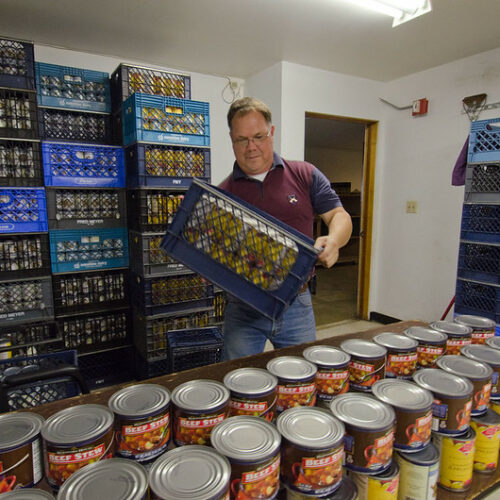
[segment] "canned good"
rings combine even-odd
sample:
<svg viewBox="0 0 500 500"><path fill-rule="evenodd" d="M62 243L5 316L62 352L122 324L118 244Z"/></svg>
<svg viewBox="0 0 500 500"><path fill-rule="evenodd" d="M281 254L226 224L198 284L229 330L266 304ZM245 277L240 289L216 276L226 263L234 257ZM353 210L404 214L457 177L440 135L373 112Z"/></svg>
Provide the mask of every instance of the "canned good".
<svg viewBox="0 0 500 500"><path fill-rule="evenodd" d="M86 404L64 409L54 414L47 419L41 430L43 440L45 472L47 481L53 489L57 489L77 470L91 463L110 458L114 455L114 434L113 425L114 417L112 412L103 405Z"/></svg>
<svg viewBox="0 0 500 500"><path fill-rule="evenodd" d="M155 384L139 384L124 388L114 393L108 401L108 406L115 416L116 448L116 454L122 457L143 462L154 459L166 450L170 441L170 393L165 387Z"/></svg>
<svg viewBox="0 0 500 500"><path fill-rule="evenodd" d="M439 463L440 457L438 451L435 446L431 443L424 449L415 453L396 452L394 457L400 468L400 477L398 498L402 500L404 499L423 500L435 500L437 497L437 485L439 473Z"/></svg>
<svg viewBox="0 0 500 500"><path fill-rule="evenodd" d="M489 407L498 414L500 415L500 398L490 398L490 400Z"/></svg>
<svg viewBox="0 0 500 500"><path fill-rule="evenodd" d="M454 355L458 355L463 347L472 343L472 328L461 324L447 321L436 321L430 324L430 327L437 331L444 333L448 336L446 347L446 354Z"/></svg>
<svg viewBox="0 0 500 500"><path fill-rule="evenodd" d="M300 406L314 406L316 402L316 391L315 380L317 369L314 364L300 357L292 356L281 356L270 360L267 364L267 370L278 378L278 394L276 408L278 414L289 408Z"/></svg>
<svg viewBox="0 0 500 500"><path fill-rule="evenodd" d="M352 389L365 392L371 391L371 386L378 380L385 378L385 370L387 349L373 342L360 339L350 339L342 342L340 346L342 350L351 356L351 360L349 364L349 381Z"/></svg>
<svg viewBox="0 0 500 500"><path fill-rule="evenodd" d="M498 458L500 446L500 416L494 411L489 409L484 415L472 418L471 425L476 433L476 447L474 457L474 471L487 473L496 471L498 464Z"/></svg>
<svg viewBox="0 0 500 500"><path fill-rule="evenodd" d="M286 487L286 494L287 492L286 500L315 500L321 498L321 500L356 500L358 495L357 487L351 479L346 476L343 476L341 483L338 489L333 492L332 494L325 497L318 497L307 495L302 494Z"/></svg>
<svg viewBox="0 0 500 500"><path fill-rule="evenodd" d="M485 343L488 346L495 349L500 350L500 336L495 336L487 339Z"/></svg>
<svg viewBox="0 0 500 500"><path fill-rule="evenodd" d="M320 408L298 407L285 410L277 419L277 428L283 438L281 449L281 481L287 488L300 493L315 496L327 496L339 488L342 478L343 438L345 430L344 425L329 412Z"/></svg>
<svg viewBox="0 0 500 500"><path fill-rule="evenodd" d="M487 345L471 345L466 347L462 354L466 357L473 360L488 364L493 370L493 374L491 380L492 387L491 388L491 397L500 397L500 382L499 378L500 370L500 351L493 348Z"/></svg>
<svg viewBox="0 0 500 500"><path fill-rule="evenodd" d="M418 342L417 351L417 368L434 368L438 359L443 356L446 350L446 345L448 337L446 333L440 332L429 327L417 326L412 326L404 331L404 334Z"/></svg>
<svg viewBox="0 0 500 500"><path fill-rule="evenodd" d="M400 473L398 465L394 460L388 469L382 473L374 474L364 474L359 472L349 471L349 476L357 486L358 492L358 500L397 500L400 480Z"/></svg>
<svg viewBox="0 0 500 500"><path fill-rule="evenodd" d="M394 449L410 452L415 452L424 448L430 443L431 435L433 394L411 382L403 380L385 379L375 383L372 389L374 396L379 400L389 405L394 409L396 416L396 425L394 443Z"/></svg>
<svg viewBox="0 0 500 500"><path fill-rule="evenodd" d="M210 435L214 426L228 417L230 393L228 389L221 383L213 380L199 379L186 382L176 387L172 393L172 402L174 406L174 441L177 446L197 444L201 445L210 444Z"/></svg>
<svg viewBox="0 0 500 500"><path fill-rule="evenodd" d="M280 459L280 450L281 436L272 424L260 418L253 416L235 416L224 421L214 427L211 436L211 442L216 451L228 458L231 464L231 486L230 491L231 499L256 498L263 500L269 500L275 498L279 491Z"/></svg>
<svg viewBox="0 0 500 500"><path fill-rule="evenodd" d="M7 499L16 500L55 500L55 497L50 493L40 489L32 488L27 489L20 489L5 493L2 496L2 500L9 500Z"/></svg>
<svg viewBox="0 0 500 500"><path fill-rule="evenodd" d="M349 388L349 367L350 355L343 351L335 347L318 345L306 348L303 352L304 358L317 366L317 371L315 380L318 399L320 403L328 403L337 395L347 392Z"/></svg>
<svg viewBox="0 0 500 500"><path fill-rule="evenodd" d="M232 371L226 374L223 380L224 385L230 390L230 405L229 416L242 415L249 415L262 417L269 421L273 421L275 416L275 409L277 398L277 391L278 379L272 374L266 370L258 368L241 368Z"/></svg>
<svg viewBox="0 0 500 500"><path fill-rule="evenodd" d="M152 466L148 476L151 496L152 500L229 500L229 494L231 471L231 465L226 458L210 447L197 445L192 445L170 450L157 459Z"/></svg>
<svg viewBox="0 0 500 500"><path fill-rule="evenodd" d="M394 435L394 429L396 416L393 408L369 395L357 393L347 393L337 396L332 402L330 406L332 414L344 423L346 431L344 439L345 467L350 470L367 473L379 473L389 468L392 458Z"/></svg>
<svg viewBox="0 0 500 500"><path fill-rule="evenodd" d="M10 337L2 337L4 338L0 338L0 348L11 347L12 343ZM3 351L5 352L0 352L0 360L10 359L12 356L12 352L10 351Z"/></svg>
<svg viewBox="0 0 500 500"><path fill-rule="evenodd" d="M465 491L470 488L472 481L476 434L473 428L469 428L466 432L460 435L451 436L435 432L432 437L433 443L436 447L440 455L440 467L438 484L445 489L456 492Z"/></svg>
<svg viewBox="0 0 500 500"><path fill-rule="evenodd" d="M486 412L489 403L491 391L491 380L493 371L489 365L462 356L446 355L438 361L438 367L448 372L458 376L464 377L470 380L473 385L473 399L472 403L471 416L477 416Z"/></svg>
<svg viewBox="0 0 500 500"><path fill-rule="evenodd" d="M413 374L416 370L417 362L417 353L418 341L407 336L388 332L384 332L374 337L373 341L387 349L387 359L386 364L385 377L390 378L394 378L411 379Z"/></svg>
<svg viewBox="0 0 500 500"><path fill-rule="evenodd" d="M454 318L454 322L472 328L471 340L473 344L484 344L488 338L494 337L496 325L495 321L485 317L470 315L459 315Z"/></svg>
<svg viewBox="0 0 500 500"><path fill-rule="evenodd" d="M419 386L430 391L434 395L433 410L432 430L441 432L447 434L461 434L468 429L470 421L470 415L472 407L473 387L472 383L466 378L460 377L440 369L430 368L428 369L423 369L415 373L414 380Z"/></svg>
<svg viewBox="0 0 500 500"><path fill-rule="evenodd" d="M61 487L58 493L58 500L87 500L100 498L110 500L146 500L148 496L148 479L146 470L143 466L131 460L120 458L111 458L111 459L90 464L74 473Z"/></svg>
<svg viewBox="0 0 500 500"><path fill-rule="evenodd" d="M19 488L31 488L43 478L42 447L40 433L45 419L37 414L25 412L16 412L0 415L0 494Z"/></svg>

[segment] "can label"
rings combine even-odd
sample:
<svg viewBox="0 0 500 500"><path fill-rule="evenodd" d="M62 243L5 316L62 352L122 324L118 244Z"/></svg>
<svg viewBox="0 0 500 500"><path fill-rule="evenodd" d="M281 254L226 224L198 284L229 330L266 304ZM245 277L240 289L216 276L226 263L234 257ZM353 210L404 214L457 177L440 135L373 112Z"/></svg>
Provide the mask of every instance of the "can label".
<svg viewBox="0 0 500 500"><path fill-rule="evenodd" d="M392 378L411 379L416 369L417 359L417 351L409 353L389 353L387 357L386 377Z"/></svg>
<svg viewBox="0 0 500 500"><path fill-rule="evenodd" d="M376 475L370 475L349 471L349 476L357 486L358 492L357 500L397 500L399 491L400 479L400 474L399 472L392 477L379 477Z"/></svg>
<svg viewBox="0 0 500 500"><path fill-rule="evenodd" d="M306 383L298 383L282 385L278 385L277 411L281 412L289 408L300 406L314 406L316 402L316 387L315 383L308 382Z"/></svg>
<svg viewBox="0 0 500 500"><path fill-rule="evenodd" d="M500 436L500 425L489 425L480 423L472 419L471 425L476 432L476 447L474 457L474 470L480 472L493 472L497 469L498 463Z"/></svg>
<svg viewBox="0 0 500 500"><path fill-rule="evenodd" d="M462 347L471 344L471 337L464 337L462 338L448 338L446 345L446 355L459 355Z"/></svg>
<svg viewBox="0 0 500 500"><path fill-rule="evenodd" d="M251 465L253 464L232 464L231 485L230 490L232 500L243 500L257 498L263 500L272 500L277 494L279 489L280 457L280 453L262 463Z"/></svg>
<svg viewBox="0 0 500 500"><path fill-rule="evenodd" d="M346 468L359 472L372 473L381 472L385 470L390 466L393 449L394 435L394 431L392 426L387 430L383 431L371 432L360 429L352 429L347 432L344 438L345 464Z"/></svg>
<svg viewBox="0 0 500 500"><path fill-rule="evenodd" d="M316 385L318 393L318 399L325 401L330 401L337 395L347 392L349 388L349 370L345 369L335 370L318 369L316 376Z"/></svg>
<svg viewBox="0 0 500 500"><path fill-rule="evenodd" d="M495 336L495 330L493 329L477 329L472 332L471 338L472 340L472 344L485 344L487 339L491 337Z"/></svg>
<svg viewBox="0 0 500 500"><path fill-rule="evenodd" d="M473 381L475 392L473 398L473 403L472 414L480 414L484 412L488 407L491 391L491 382L484 384L480 381Z"/></svg>
<svg viewBox="0 0 500 500"><path fill-rule="evenodd" d="M416 417L410 412L397 413L396 426L396 433L394 447L401 450L415 451L423 448L429 444L431 437L432 412L430 409L426 414Z"/></svg>
<svg viewBox="0 0 500 500"><path fill-rule="evenodd" d="M453 399L443 400L435 399L432 405L433 419L432 426L432 430L445 433L456 434L462 433L464 431L469 427L472 405L472 400L470 399L464 401L464 399Z"/></svg>
<svg viewBox="0 0 500 500"><path fill-rule="evenodd" d="M241 415L245 415L256 416L264 418L271 423L275 416L275 410L277 399L276 393L271 400L270 398L259 400L258 399L242 398L232 396L229 404L230 408L230 416Z"/></svg>
<svg viewBox="0 0 500 500"><path fill-rule="evenodd" d="M202 445L209 444L211 431L213 427L224 420L228 414L225 413L201 416L180 416L176 418L175 433L175 442L177 446L193 444L198 444Z"/></svg>
<svg viewBox="0 0 500 500"><path fill-rule="evenodd" d="M443 343L443 347L439 346L419 345L417 348L417 353L418 357L417 362L420 367L427 368L431 368L435 367L438 359L443 356L445 349Z"/></svg>
<svg viewBox="0 0 500 500"><path fill-rule="evenodd" d="M437 498L437 487L439 471L439 460L433 464L428 466L415 464L405 459L398 453L395 453L395 459L398 464L400 469L399 498L406 499L433 500Z"/></svg>
<svg viewBox="0 0 500 500"><path fill-rule="evenodd" d="M365 392L370 392L373 384L377 381L384 378L385 374L385 364L386 358L385 356L372 362L356 360L351 360L349 364L349 380L350 384L353 389Z"/></svg>

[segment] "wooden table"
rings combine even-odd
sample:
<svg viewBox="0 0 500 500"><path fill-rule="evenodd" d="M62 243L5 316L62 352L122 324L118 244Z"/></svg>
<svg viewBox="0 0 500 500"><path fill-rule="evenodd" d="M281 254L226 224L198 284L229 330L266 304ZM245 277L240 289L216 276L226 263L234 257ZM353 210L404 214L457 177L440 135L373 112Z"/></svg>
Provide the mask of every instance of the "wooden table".
<svg viewBox="0 0 500 500"><path fill-rule="evenodd" d="M342 341L350 338L371 339L378 333L387 331L399 333L411 326L428 324L420 321L404 321L356 333L341 335L319 340L315 342L281 349L243 358L166 375L147 380L139 383L157 383L166 387L171 391L177 386L186 381L203 378L222 381L225 374L232 370L243 367L254 367L265 368L268 361L276 356L287 355L301 355L305 347L312 345L326 345L339 346ZM113 393L131 383L112 386L97 390L87 395L82 395L36 407L31 410L46 418L64 408L84 404L102 404L106 405L109 398ZM457 493L438 488L438 500L461 500L478 498L489 490L494 490L496 486L500 484L500 468L492 474L486 474L474 473L472 485L468 492ZM47 484L43 482L39 487L50 491Z"/></svg>

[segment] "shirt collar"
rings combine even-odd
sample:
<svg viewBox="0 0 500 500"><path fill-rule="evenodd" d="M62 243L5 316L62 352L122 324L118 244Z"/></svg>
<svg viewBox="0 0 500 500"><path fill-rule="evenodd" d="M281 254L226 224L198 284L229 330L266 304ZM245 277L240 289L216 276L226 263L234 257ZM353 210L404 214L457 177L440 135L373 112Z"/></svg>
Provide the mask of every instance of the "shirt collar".
<svg viewBox="0 0 500 500"><path fill-rule="evenodd" d="M236 180L242 178L247 178L249 177L245 174L236 161L235 160L233 167L233 179ZM284 162L282 158L275 152L273 152L273 163L269 171L273 170L274 168L279 167L284 168Z"/></svg>

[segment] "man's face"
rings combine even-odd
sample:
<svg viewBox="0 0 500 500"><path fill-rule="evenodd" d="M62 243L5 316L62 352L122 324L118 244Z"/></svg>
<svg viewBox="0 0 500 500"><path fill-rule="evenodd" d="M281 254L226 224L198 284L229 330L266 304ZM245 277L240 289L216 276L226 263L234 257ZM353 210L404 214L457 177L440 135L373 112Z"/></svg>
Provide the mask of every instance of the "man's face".
<svg viewBox="0 0 500 500"><path fill-rule="evenodd" d="M274 126L269 126L261 113L252 111L240 116L235 116L232 121L230 135L233 145L233 150L238 164L247 175L254 175L266 172L271 168L273 162Z"/></svg>

